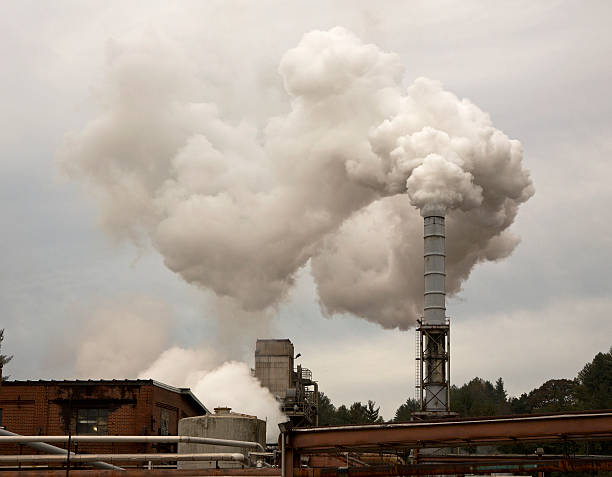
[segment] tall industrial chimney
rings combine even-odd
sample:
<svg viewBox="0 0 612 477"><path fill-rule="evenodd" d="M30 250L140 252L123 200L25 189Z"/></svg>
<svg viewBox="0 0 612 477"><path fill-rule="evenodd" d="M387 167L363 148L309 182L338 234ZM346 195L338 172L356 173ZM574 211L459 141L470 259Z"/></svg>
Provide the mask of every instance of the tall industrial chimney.
<svg viewBox="0 0 612 477"><path fill-rule="evenodd" d="M424 220L424 313L417 329L417 348L416 352L417 366L417 398L422 409L415 416L422 418L451 415L449 406L450 372L450 323L446 315L445 288L445 208L436 206L423 208L422 213Z"/></svg>

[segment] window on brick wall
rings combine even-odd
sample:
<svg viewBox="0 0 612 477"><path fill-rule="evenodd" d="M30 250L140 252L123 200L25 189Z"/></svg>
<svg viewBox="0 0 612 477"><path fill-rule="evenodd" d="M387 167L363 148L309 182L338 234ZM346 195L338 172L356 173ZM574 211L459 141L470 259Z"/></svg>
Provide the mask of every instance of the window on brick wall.
<svg viewBox="0 0 612 477"><path fill-rule="evenodd" d="M159 434L163 436L165 436L169 435L169 424L170 418L169 411L166 409L161 409L160 423Z"/></svg>
<svg viewBox="0 0 612 477"><path fill-rule="evenodd" d="M76 433L80 435L108 435L108 409L96 408L83 408L77 410L76 429Z"/></svg>

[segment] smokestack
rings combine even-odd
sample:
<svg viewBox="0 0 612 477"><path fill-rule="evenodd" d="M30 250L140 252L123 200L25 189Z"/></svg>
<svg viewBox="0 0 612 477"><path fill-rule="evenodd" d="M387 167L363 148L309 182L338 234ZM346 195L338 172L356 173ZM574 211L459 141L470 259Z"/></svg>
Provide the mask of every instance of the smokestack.
<svg viewBox="0 0 612 477"><path fill-rule="evenodd" d="M445 213L442 208L425 208L422 213L424 220L424 307L423 324L440 325L445 324L446 318L445 293Z"/></svg>
<svg viewBox="0 0 612 477"><path fill-rule="evenodd" d="M449 396L450 354L450 323L446 316L445 287L445 207L427 206L421 210L424 221L424 312L417 331L418 344L417 355L417 389L422 411L416 415L420 418L450 416Z"/></svg>

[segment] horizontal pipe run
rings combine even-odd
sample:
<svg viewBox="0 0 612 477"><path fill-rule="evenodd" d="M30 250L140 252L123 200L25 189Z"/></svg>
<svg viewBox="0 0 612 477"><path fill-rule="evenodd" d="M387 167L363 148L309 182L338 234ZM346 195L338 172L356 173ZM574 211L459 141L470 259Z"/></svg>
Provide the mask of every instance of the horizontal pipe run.
<svg viewBox="0 0 612 477"><path fill-rule="evenodd" d="M390 477L424 475L490 474L499 473L508 473L529 474L539 472L592 472L612 470L612 459L576 459L570 458L526 462L522 461L487 463L460 463L396 465L340 468L293 468L293 477Z"/></svg>
<svg viewBox="0 0 612 477"><path fill-rule="evenodd" d="M289 430L291 447L302 454L335 451L340 447L361 451L368 450L378 450L383 447L410 448L473 445L520 441L612 438L612 410L605 411L555 414L536 416L509 416L481 419L414 422L409 423L300 429Z"/></svg>
<svg viewBox="0 0 612 477"><path fill-rule="evenodd" d="M230 461L245 462L245 455L238 453L193 453L185 454L163 453L144 453L140 454L77 454L71 455L70 462L93 462L102 460L106 462L134 462L153 461L157 462L172 461ZM45 455L0 455L0 463L62 463L66 461L66 457L61 455L53 454Z"/></svg>
<svg viewBox="0 0 612 477"><path fill-rule="evenodd" d="M76 443L89 443L93 442L98 443L106 442L111 443L186 443L225 446L258 449L265 452L265 448L261 444L256 442L209 438L189 436L124 436L76 435L70 437L71 442ZM29 443L44 442L67 443L70 436L60 435L48 436L40 435L36 436L6 435L0 435L0 444L7 443Z"/></svg>
<svg viewBox="0 0 612 477"><path fill-rule="evenodd" d="M419 463L459 463L468 462L472 463L485 462L538 461L543 459L548 461L553 459L560 460L565 459L567 456L559 454L548 454L544 455L530 454L447 454L443 455L427 454L420 453L418 456ZM572 458L582 460L608 460L612 462L612 455L573 455Z"/></svg>
<svg viewBox="0 0 612 477"><path fill-rule="evenodd" d="M31 448L41 452L45 452L49 454L58 454L63 460L67 459L68 450L50 445L43 442L40 436L32 436L36 439L27 440L30 436L24 436L8 431L5 429L0 429L0 443L2 439L10 439L6 442L19 442L14 439L18 439L26 437L26 440L22 442ZM93 462L92 465L97 468L102 469L122 471L122 468L103 462ZM70 451L70 456L74 455L74 453ZM62 442L68 442L68 438L66 440Z"/></svg>

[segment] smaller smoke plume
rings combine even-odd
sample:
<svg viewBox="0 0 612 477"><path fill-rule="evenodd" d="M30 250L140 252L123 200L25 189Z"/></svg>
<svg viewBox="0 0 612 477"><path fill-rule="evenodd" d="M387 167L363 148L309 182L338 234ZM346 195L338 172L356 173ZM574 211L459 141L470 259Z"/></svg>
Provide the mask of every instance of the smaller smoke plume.
<svg viewBox="0 0 612 477"><path fill-rule="evenodd" d="M206 348L194 349L190 349L175 346L167 349L150 361L147 368L142 367L138 375L143 378L152 378L177 387L181 387L186 386L186 383L191 381L196 370L208 370L213 369L221 364L221 362L215 353L210 352Z"/></svg>
<svg viewBox="0 0 612 477"><path fill-rule="evenodd" d="M164 352L150 367L139 374L139 378L146 379L152 378L178 387L189 387L200 400L211 410L216 407L224 406L231 407L233 411L256 416L261 419L267 421L267 440L274 443L278 436L278 424L287 420L280 410L279 405L273 395L252 376L249 366L242 362L230 361L215 367L215 357L204 351L173 347Z"/></svg>

